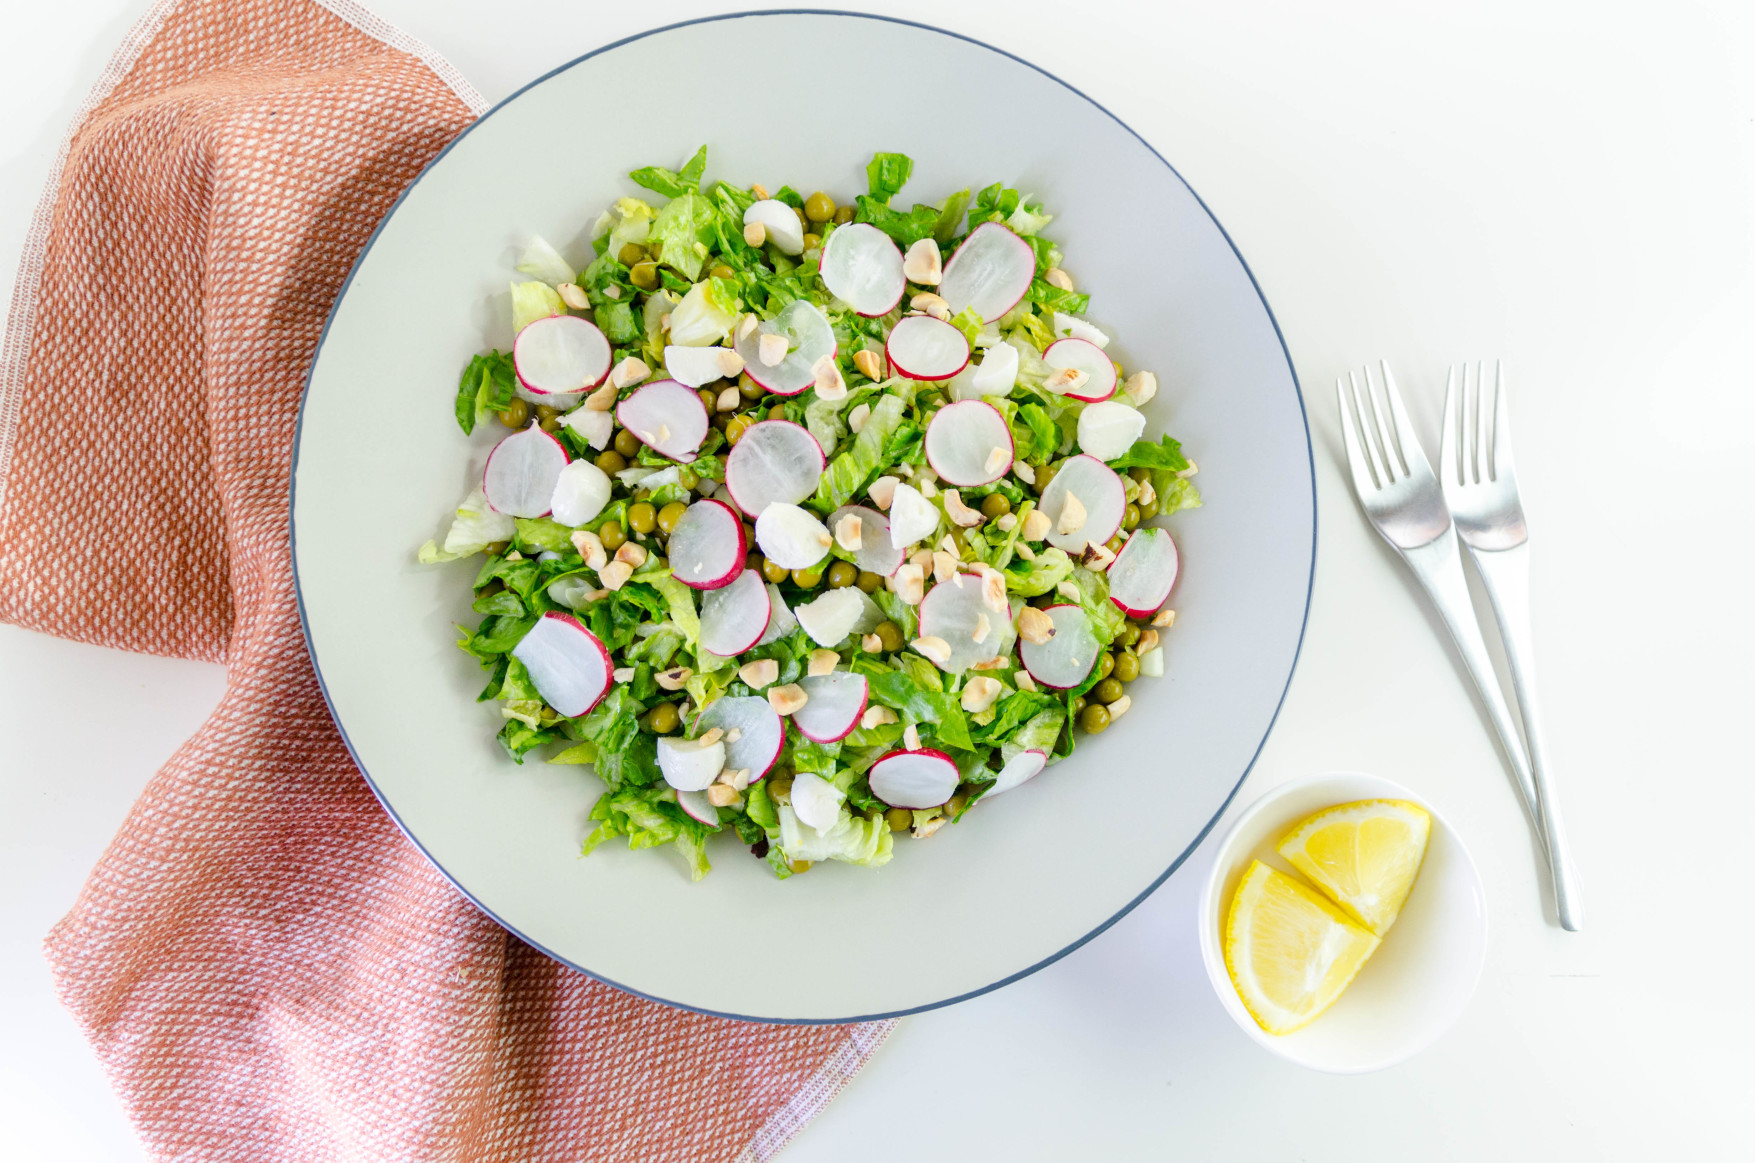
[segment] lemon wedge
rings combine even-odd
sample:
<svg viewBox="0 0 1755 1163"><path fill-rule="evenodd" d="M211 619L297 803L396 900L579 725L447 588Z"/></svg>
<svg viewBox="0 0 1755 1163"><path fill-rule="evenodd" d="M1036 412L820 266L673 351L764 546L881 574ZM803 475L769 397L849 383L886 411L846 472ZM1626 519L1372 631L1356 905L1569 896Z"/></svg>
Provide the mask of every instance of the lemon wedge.
<svg viewBox="0 0 1755 1163"><path fill-rule="evenodd" d="M1380 937L1393 925L1418 875L1428 843L1431 823L1429 812L1414 803L1398 800L1364 800L1323 809L1298 823L1277 845L1277 852L1360 923Z"/></svg>
<svg viewBox="0 0 1755 1163"><path fill-rule="evenodd" d="M1310 1023L1332 1006L1379 944L1379 938L1351 920L1330 902L1293 877L1254 860L1245 873L1234 895L1226 928L1224 954L1231 979L1247 1009L1263 1029L1275 1035L1288 1034Z"/></svg>

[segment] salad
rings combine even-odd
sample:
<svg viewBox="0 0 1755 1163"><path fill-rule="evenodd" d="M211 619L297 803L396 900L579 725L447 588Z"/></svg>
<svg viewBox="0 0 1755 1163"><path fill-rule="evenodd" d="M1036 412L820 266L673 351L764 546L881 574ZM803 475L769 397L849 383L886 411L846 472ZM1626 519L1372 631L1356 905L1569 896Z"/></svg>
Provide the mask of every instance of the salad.
<svg viewBox="0 0 1755 1163"><path fill-rule="evenodd" d="M1052 216L1001 183L904 209L895 201L913 167L906 155L878 153L867 166L868 190L852 200L705 180L705 146L678 171L648 167L628 175L657 198L622 197L596 221L593 259L580 271L539 237L524 251L511 292L511 346L470 360L455 401L464 434L495 423L503 432L443 538L420 549L425 564L479 556L473 587L477 627L460 627L459 645L491 674L478 700L498 703L499 740L516 761L544 748L551 764L591 764L604 785L583 850L620 836L635 848L674 845L697 880L709 871L708 846L730 836L784 879L827 859L874 867L890 861L899 834L925 839L987 799L1019 787L1130 710L1135 679L1160 675L1179 554L1170 534L1150 521L1201 503L1177 440L1146 438L1143 406L1158 389L1153 372L1120 368L1045 230Z"/></svg>

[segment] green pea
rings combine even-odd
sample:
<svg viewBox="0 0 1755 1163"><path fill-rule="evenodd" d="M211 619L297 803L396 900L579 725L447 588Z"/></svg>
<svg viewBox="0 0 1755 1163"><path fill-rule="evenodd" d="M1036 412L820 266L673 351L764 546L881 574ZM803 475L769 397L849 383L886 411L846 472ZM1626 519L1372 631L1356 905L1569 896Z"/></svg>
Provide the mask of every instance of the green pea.
<svg viewBox="0 0 1755 1163"><path fill-rule="evenodd" d="M1085 707L1079 714L1078 721L1080 728L1089 734L1099 734L1106 730L1110 723L1110 714L1106 707L1094 704Z"/></svg>

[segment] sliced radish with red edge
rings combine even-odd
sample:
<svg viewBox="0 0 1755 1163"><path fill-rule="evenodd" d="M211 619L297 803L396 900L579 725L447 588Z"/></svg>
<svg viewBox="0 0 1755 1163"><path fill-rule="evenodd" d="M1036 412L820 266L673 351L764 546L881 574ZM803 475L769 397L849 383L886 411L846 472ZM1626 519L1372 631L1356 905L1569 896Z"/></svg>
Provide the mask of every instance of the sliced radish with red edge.
<svg viewBox="0 0 1755 1163"><path fill-rule="evenodd" d="M719 809L708 799L706 791L678 791L676 801L686 814L711 828L717 828L719 824Z"/></svg>
<svg viewBox="0 0 1755 1163"><path fill-rule="evenodd" d="M1003 765L994 782L986 791L983 798L990 798L1016 788L1039 774L1047 765L1048 753L1039 749L1028 749L1014 756Z"/></svg>
<svg viewBox="0 0 1755 1163"><path fill-rule="evenodd" d="M747 427L726 457L725 484L741 509L756 517L772 503L798 504L815 493L827 463L820 444L804 427L785 420L766 420Z"/></svg>
<svg viewBox="0 0 1755 1163"><path fill-rule="evenodd" d="M893 751L877 761L868 772L871 792L880 800L895 807L922 810L940 806L950 800L960 781L959 769L949 756L932 748L910 751Z"/></svg>
<svg viewBox="0 0 1755 1163"><path fill-rule="evenodd" d="M928 315L903 317L892 329L886 341L886 355L895 369L907 378L924 381L948 380L962 370L969 360L970 346L963 332L951 324Z"/></svg>
<svg viewBox="0 0 1755 1163"><path fill-rule="evenodd" d="M564 716L575 718L586 714L599 702L611 685L613 668L609 653L600 640L571 615L557 612L543 614L510 652L526 667L534 686L546 703Z"/></svg>
<svg viewBox="0 0 1755 1163"><path fill-rule="evenodd" d="M763 696L728 696L715 700L699 713L695 723L696 734L700 735L715 727L724 730L725 766L733 770L749 770L751 781L763 778L772 768L782 752L785 736L784 722Z"/></svg>
<svg viewBox="0 0 1755 1163"><path fill-rule="evenodd" d="M660 736L657 740L657 759L665 782L680 792L704 791L714 783L725 766L726 749L722 740L710 744L668 736Z"/></svg>
<svg viewBox="0 0 1755 1163"><path fill-rule="evenodd" d="M757 383L771 393L787 396L798 395L815 384L815 364L824 357L836 355L837 347L833 328L818 307L803 298L786 305L773 319L762 322L736 342L736 350L745 362L745 372ZM778 335L787 339L788 353L778 364L768 365L760 359L761 339L766 335Z"/></svg>
<svg viewBox="0 0 1755 1163"><path fill-rule="evenodd" d="M1035 271L1035 253L1029 243L1007 227L997 222L986 222L972 230L946 264L937 290L954 315L971 306L980 314L985 324L1001 318L1021 301L1031 286Z"/></svg>
<svg viewBox="0 0 1755 1163"><path fill-rule="evenodd" d="M837 671L823 675L806 677L798 681L807 698L806 704L793 714L792 721L807 738L819 743L832 743L843 739L857 727L868 701L868 685L866 676Z"/></svg>
<svg viewBox="0 0 1755 1163"><path fill-rule="evenodd" d="M1170 534L1161 528L1146 528L1138 530L1131 536L1109 568L1107 573L1110 598L1129 617L1145 617L1157 611L1168 598L1179 573L1179 551Z"/></svg>
<svg viewBox="0 0 1755 1163"><path fill-rule="evenodd" d="M902 254L890 237L877 227L867 223L854 223L835 228L824 243L819 264L819 274L826 288L862 316L874 317L886 314L898 305L906 288Z"/></svg>
<svg viewBox="0 0 1755 1163"><path fill-rule="evenodd" d="M490 453L483 473L482 488L489 505L497 511L515 517L534 518L550 513L557 483L569 461L565 448L554 436L543 431L533 423L530 427L505 436Z"/></svg>
<svg viewBox="0 0 1755 1163"><path fill-rule="evenodd" d="M606 337L594 323L580 316L554 315L531 322L518 332L513 345L513 358L516 375L524 388L540 396L577 394L596 388L612 368L613 351Z"/></svg>
<svg viewBox="0 0 1755 1163"><path fill-rule="evenodd" d="M942 407L929 423L924 440L924 451L929 462L942 481L961 487L981 486L999 480L1013 465L1014 445L1010 429L1003 416L991 405L979 400L967 400Z"/></svg>
<svg viewBox="0 0 1755 1163"><path fill-rule="evenodd" d="M1054 635L1043 643L1034 643L1025 638L1020 645L1020 657L1032 677L1041 684L1058 689L1067 689L1077 686L1087 678L1101 651L1101 646L1092 630L1089 618L1081 607L1070 604L1060 604L1043 610L1053 622Z"/></svg>
<svg viewBox="0 0 1755 1163"><path fill-rule="evenodd" d="M1016 635L1009 608L995 612L984 600L985 583L981 574L961 573L932 587L925 594L919 606L920 635L941 638L949 648L949 657L939 666L948 673L962 673L978 662L995 659L1008 651Z"/></svg>
<svg viewBox="0 0 1755 1163"><path fill-rule="evenodd" d="M766 506L757 518L755 527L757 542L765 556L784 569L809 569L828 555L832 539L826 527L813 515L796 505L776 502Z"/></svg>
<svg viewBox="0 0 1755 1163"><path fill-rule="evenodd" d="M724 657L733 657L754 647L767 628L772 611L766 583L756 571L745 569L729 584L709 591L703 596L700 614L699 644L706 651Z"/></svg>
<svg viewBox="0 0 1755 1163"><path fill-rule="evenodd" d="M885 577L892 576L905 560L906 552L892 544L889 520L881 512L862 506L844 506L834 511L829 520L831 532L840 529L843 518L850 515L860 517L860 546L855 552L855 563L860 570L875 573Z"/></svg>
<svg viewBox="0 0 1755 1163"><path fill-rule="evenodd" d="M742 522L731 507L708 497L688 506L671 533L667 550L673 577L694 589L711 590L731 584L743 569L748 550Z"/></svg>
<svg viewBox="0 0 1755 1163"><path fill-rule="evenodd" d="M673 460L685 463L694 460L710 426L705 407L695 391L674 380L665 379L646 383L617 405L617 417L620 423L653 450Z"/></svg>
<svg viewBox="0 0 1755 1163"><path fill-rule="evenodd" d="M1051 545L1073 554L1081 552L1087 544L1104 544L1119 530L1126 511L1125 485L1117 474L1101 461L1086 453L1064 460L1041 497L1041 510L1054 522L1046 538ZM1069 495L1075 497L1085 512L1085 521L1064 533L1060 532L1061 520Z"/></svg>
<svg viewBox="0 0 1755 1163"><path fill-rule="evenodd" d="M784 637L797 628L797 622L789 607L785 603L776 585L768 583L771 606L771 614L768 627L756 645L761 646Z"/></svg>
<svg viewBox="0 0 1755 1163"><path fill-rule="evenodd" d="M1093 343L1081 338L1064 338L1051 343L1043 355L1044 362L1057 371L1070 368L1086 373L1087 380L1079 387L1062 393L1069 398L1092 402L1108 400L1117 388L1117 378L1114 365L1103 351Z"/></svg>

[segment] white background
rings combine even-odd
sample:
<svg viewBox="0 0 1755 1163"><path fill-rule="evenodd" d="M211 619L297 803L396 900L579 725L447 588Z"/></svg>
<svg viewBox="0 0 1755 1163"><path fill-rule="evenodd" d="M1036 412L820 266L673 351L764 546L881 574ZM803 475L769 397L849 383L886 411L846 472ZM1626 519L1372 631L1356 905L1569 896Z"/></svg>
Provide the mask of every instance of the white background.
<svg viewBox="0 0 1755 1163"><path fill-rule="evenodd" d="M1115 928L1038 976L958 1007L908 1019L871 1066L784 1156L791 1163L917 1158L1282 1160L1750 1158L1751 1019L1748 842L1755 798L1745 736L1755 689L1744 463L1755 453L1755 26L1746 3L1380 2L952 3L899 0L882 10L966 32L1044 65L1112 109L1170 158L1232 233L1278 315L1311 407L1320 495L1320 555L1305 653L1278 725L1238 803L1301 773L1354 768L1398 778L1435 800L1470 844L1487 881L1493 937L1475 1002L1451 1035L1407 1065L1358 1079L1317 1076L1273 1059L1234 1027L1209 990L1191 928L1203 854ZM147 779L218 700L219 668L118 654L0 628L0 1155L33 1159L140 1159L125 1118L70 1018L56 1004L39 947ZM1536 533L1534 596L1551 745L1589 905L1589 931L1565 935L1547 919L1531 838L1465 677L1395 559L1362 522L1338 468L1332 377L1379 355L1394 364L1431 448L1447 362L1499 355L1510 365L1521 477ZM0 275L9 287L34 203L73 111L146 0L13 5L0 21ZM732 7L539 0L378 0L377 10L445 55L492 101L570 57L648 26ZM931 116L930 94L838 94L831 62L746 62L792 101L893 100L899 116ZM1020 109L975 132L1031 133L1028 109ZM126 280L94 271L92 310Z"/></svg>

